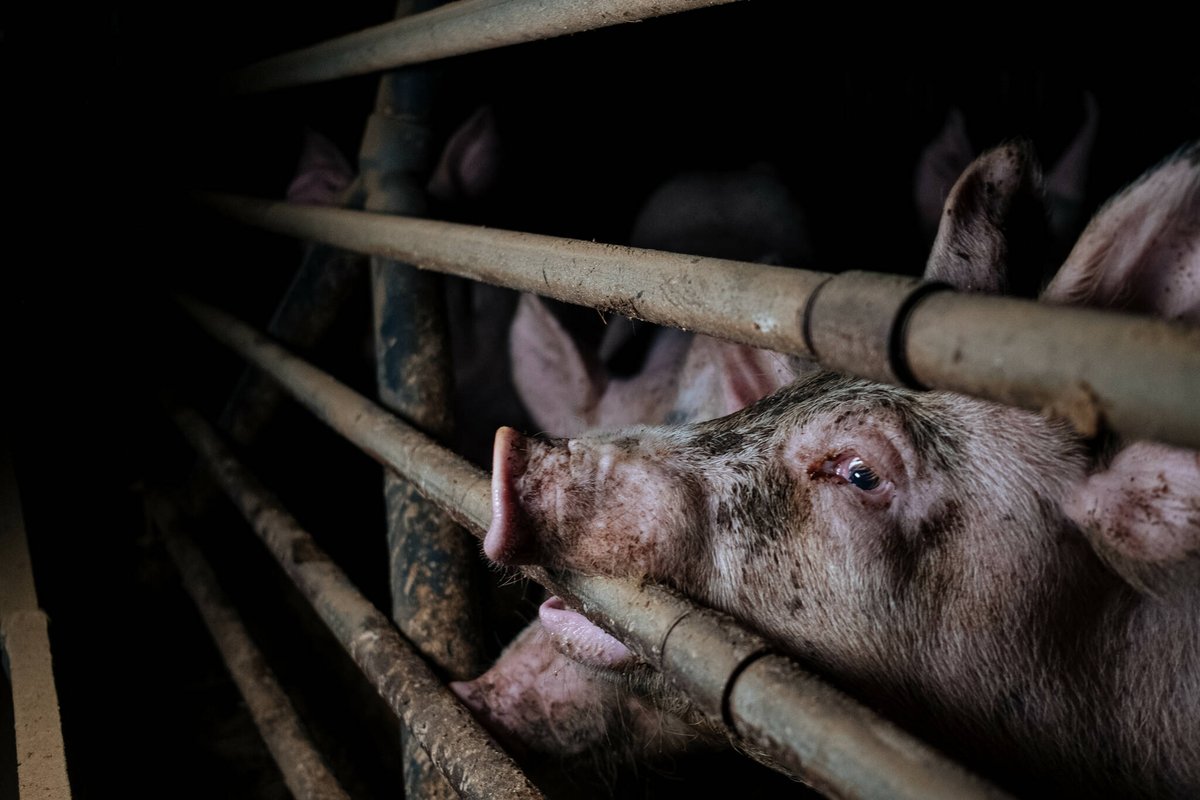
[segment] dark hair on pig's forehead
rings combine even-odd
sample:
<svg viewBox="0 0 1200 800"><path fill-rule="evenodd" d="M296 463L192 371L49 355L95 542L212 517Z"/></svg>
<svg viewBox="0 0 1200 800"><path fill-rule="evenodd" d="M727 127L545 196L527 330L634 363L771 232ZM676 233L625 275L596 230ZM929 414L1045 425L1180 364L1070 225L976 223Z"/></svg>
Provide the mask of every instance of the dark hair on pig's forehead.
<svg viewBox="0 0 1200 800"><path fill-rule="evenodd" d="M882 419L884 415L906 436L914 450L937 467L951 468L961 461L961 443L966 437L962 422L945 402L935 402L931 408L928 402L934 395L829 372L820 372L801 379L791 385L731 416L697 425L697 432L717 443L725 443L733 436L772 436L781 429L805 425L818 419L839 424L854 416L866 419Z"/></svg>

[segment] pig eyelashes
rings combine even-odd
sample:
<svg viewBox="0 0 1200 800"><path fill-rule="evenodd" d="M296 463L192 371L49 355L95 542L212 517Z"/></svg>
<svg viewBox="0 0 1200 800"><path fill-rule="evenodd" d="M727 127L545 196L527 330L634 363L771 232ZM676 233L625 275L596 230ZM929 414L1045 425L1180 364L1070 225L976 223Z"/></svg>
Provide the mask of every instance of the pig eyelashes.
<svg viewBox="0 0 1200 800"><path fill-rule="evenodd" d="M856 453L847 452L825 458L810 474L814 478L822 476L839 479L846 485L852 486L870 499L886 500L890 498L893 488L892 482L881 477L874 467Z"/></svg>
<svg viewBox="0 0 1200 800"><path fill-rule="evenodd" d="M839 469L838 474L845 478L848 482L865 491L870 491L880 487L881 481L872 468L867 465L860 457L854 457L844 465L844 476L843 470Z"/></svg>

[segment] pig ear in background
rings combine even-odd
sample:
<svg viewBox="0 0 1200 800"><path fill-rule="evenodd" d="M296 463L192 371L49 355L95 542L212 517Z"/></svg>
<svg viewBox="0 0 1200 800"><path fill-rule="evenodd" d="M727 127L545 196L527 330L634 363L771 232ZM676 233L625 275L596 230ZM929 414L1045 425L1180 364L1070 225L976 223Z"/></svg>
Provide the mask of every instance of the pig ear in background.
<svg viewBox="0 0 1200 800"><path fill-rule="evenodd" d="M354 173L345 157L331 140L314 130L306 129L296 174L287 188L285 195L288 202L316 205L339 205L341 197L354 178Z"/></svg>
<svg viewBox="0 0 1200 800"><path fill-rule="evenodd" d="M495 183L499 172L501 145L494 114L488 105L476 110L451 136L427 185L427 191L433 197L444 202L475 201L486 195Z"/></svg>
<svg viewBox="0 0 1200 800"><path fill-rule="evenodd" d="M1041 298L1051 302L1117 309L1200 323L1200 141L1182 150L1108 202L1093 218Z"/></svg>
<svg viewBox="0 0 1200 800"><path fill-rule="evenodd" d="M1041 174L1030 147L1024 142L1010 142L988 151L973 161L953 185L945 202L937 235L924 272L927 280L944 282L962 291L996 294L1035 294L1041 276L1038 268L1045 241L1045 214L1041 199ZM1009 263L1022 265L1028 272L1009 273Z"/></svg>
<svg viewBox="0 0 1200 800"><path fill-rule="evenodd" d="M968 138L962 112L956 108L950 108L943 128L923 150L918 159L914 177L914 200L918 213L920 224L927 241L932 241L936 235L943 216L943 206L954 184L971 163L975 155L975 151Z"/></svg>
<svg viewBox="0 0 1200 800"><path fill-rule="evenodd" d="M511 330L510 347L514 383L523 402L542 431L554 435L576 435L583 431L588 413L596 407L604 390L604 379L597 365L587 362L570 335L546 305L537 296L525 294L521 296Z"/></svg>
<svg viewBox="0 0 1200 800"><path fill-rule="evenodd" d="M1099 112L1096 100L1089 91L1083 94L1084 120L1078 132L1053 167L1046 176L1046 194L1051 232L1056 242L1065 242L1078 233L1078 227L1081 223L1090 163L1099 125Z"/></svg>
<svg viewBox="0 0 1200 800"><path fill-rule="evenodd" d="M724 406L717 412L721 415L730 414L747 406L791 383L804 372L817 370L816 364L768 350L702 337L695 346L707 346L711 351L711 357L719 374Z"/></svg>

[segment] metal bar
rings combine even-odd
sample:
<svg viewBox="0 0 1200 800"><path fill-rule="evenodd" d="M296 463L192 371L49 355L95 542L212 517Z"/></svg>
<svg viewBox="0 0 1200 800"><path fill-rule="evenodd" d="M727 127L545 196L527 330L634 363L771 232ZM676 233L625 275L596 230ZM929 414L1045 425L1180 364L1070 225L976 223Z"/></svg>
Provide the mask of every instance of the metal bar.
<svg viewBox="0 0 1200 800"><path fill-rule="evenodd" d="M287 786L294 796L301 799L330 800L349 797L332 774L309 737L293 706L246 630L237 612L224 595L211 568L189 536L183 532L177 509L162 497L151 497L147 503L149 514L156 522L186 590L196 606L254 720L255 724L279 767Z"/></svg>
<svg viewBox="0 0 1200 800"><path fill-rule="evenodd" d="M524 573L577 604L586 615L622 639L648 662L661 670L710 717L730 724L734 732L778 764L809 782L847 797L999 797L1004 795L895 726L808 675L797 686L781 683L779 675L804 674L789 660L771 653L771 645L721 614L700 608L665 590L631 581L528 569ZM288 353L227 314L186 299L182 304L206 330L279 381L300 403L377 460L409 478L432 501L439 504L481 538L491 520L490 481L486 475L329 376ZM697 654L696 640L705 641L703 658Z"/></svg>
<svg viewBox="0 0 1200 800"><path fill-rule="evenodd" d="M436 506L425 501L410 483L387 468L382 474L386 508L392 619L400 630L445 676L461 680L477 675L485 666L479 596L479 565L473 539ZM381 404L443 442L453 438L452 398L453 380L442 276L375 255L370 261L378 394ZM360 147L359 162L368 211L423 216L427 205L421 177L429 171L434 155L428 121L435 75L429 67L413 66L384 73L380 79L376 102ZM406 798L453 800L457 794L436 770L408 731L402 730ZM397 17L432 8L439 0L401 0Z"/></svg>
<svg viewBox="0 0 1200 800"><path fill-rule="evenodd" d="M177 412L174 420L206 462L218 482L292 580L386 702L430 756L437 769L467 798L541 798L540 794L508 756L500 750L414 649L359 591L272 495L237 461L208 424L193 412Z"/></svg>
<svg viewBox="0 0 1200 800"><path fill-rule="evenodd" d="M233 73L226 81L231 92L250 93L314 83L616 25L731 2L735 0L461 0L442 7L260 61Z"/></svg>
<svg viewBox="0 0 1200 800"><path fill-rule="evenodd" d="M476 551L471 537L390 471L386 471L392 580L393 618L402 632L448 676L464 680L483 667L482 629L476 606ZM448 441L454 436L451 403L453 381L441 275L382 257L371 260L378 392L381 404L437 440ZM390 73L381 78L378 101L360 152L368 209L390 214L421 213L425 209L422 182L416 177L427 169L431 151L426 121L432 76L410 70Z"/></svg>
<svg viewBox="0 0 1200 800"><path fill-rule="evenodd" d="M447 223L296 206L229 195L203 195L212 206L238 220L279 233L317 239L346 248L401 258L420 267L493 283L774 350L817 358L824 366L857 375L924 388L947 389L1063 415L1088 436L1103 426L1123 435L1200 449L1200 328L1118 313L940 291L897 276L862 272L837 275L672 254Z"/></svg>
<svg viewBox="0 0 1200 800"><path fill-rule="evenodd" d="M38 605L18 488L6 437L0 432L0 653L11 684L18 793L21 797L67 798L71 796L48 630L48 618Z"/></svg>
<svg viewBox="0 0 1200 800"><path fill-rule="evenodd" d="M404 260L424 268L551 297L680 328L689 329L784 352L810 354L800 324L809 298L830 276L824 273L490 229L476 226L331 209L324 209L208 192L199 196L219 211L239 221L281 234L323 241L352 250Z"/></svg>

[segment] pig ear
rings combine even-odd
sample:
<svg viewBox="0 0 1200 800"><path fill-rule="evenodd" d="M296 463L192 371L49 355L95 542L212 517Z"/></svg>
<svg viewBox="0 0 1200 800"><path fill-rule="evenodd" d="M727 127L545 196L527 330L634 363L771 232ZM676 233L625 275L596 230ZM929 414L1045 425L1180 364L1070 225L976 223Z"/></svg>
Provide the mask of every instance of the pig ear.
<svg viewBox="0 0 1200 800"><path fill-rule="evenodd" d="M1182 565L1197 566L1195 557L1200 555L1200 453L1153 443L1137 442L1122 450L1107 469L1090 477L1069 495L1063 507L1067 514L1085 532L1100 555L1135 586L1152 587L1161 576Z"/></svg>
<svg viewBox="0 0 1200 800"><path fill-rule="evenodd" d="M1084 109L1084 119L1079 130L1046 177L1046 192L1052 233L1057 241L1065 241L1067 236L1077 232L1083 207L1090 161L1098 130L1099 112L1096 100L1090 92L1086 92L1083 97Z"/></svg>
<svg viewBox="0 0 1200 800"><path fill-rule="evenodd" d="M286 190L285 196L288 202L316 205L338 205L342 194L354 179L354 173L345 157L332 141L315 130L306 128L296 173Z"/></svg>
<svg viewBox="0 0 1200 800"><path fill-rule="evenodd" d="M753 403L795 380L808 362L803 362L773 351L716 340L707 340L712 342L721 377L722 395L724 403L723 414L729 414Z"/></svg>
<svg viewBox="0 0 1200 800"><path fill-rule="evenodd" d="M523 294L520 299L511 329L510 346L514 385L534 420L544 432L559 436L574 435L582 433L605 388L605 380L599 366L585 359L570 335L544 303L535 295Z"/></svg>
<svg viewBox="0 0 1200 800"><path fill-rule="evenodd" d="M1121 309L1175 319L1200 322L1200 218L1200 143L1195 143L1155 168L1110 201L1094 217L1043 295L1044 301Z"/></svg>
<svg viewBox="0 0 1200 800"><path fill-rule="evenodd" d="M964 119L960 109L950 108L943 128L923 150L918 159L914 177L914 198L921 226L929 242L935 237L942 217L943 206L952 187L958 178L970 164L975 155L975 151L967 135Z"/></svg>
<svg viewBox="0 0 1200 800"><path fill-rule="evenodd" d="M1009 274L1009 261L1031 267L1039 258L1032 252L1045 232L1045 214L1041 199L1041 174L1029 146L1021 142L1010 142L984 153L965 170L951 189L944 206L939 228L925 271L925 279L947 283L962 291L996 294L1033 294L1040 276L1036 269L1022 274Z"/></svg>
<svg viewBox="0 0 1200 800"><path fill-rule="evenodd" d="M476 110L451 136L427 185L427 191L433 197L443 202L476 201L487 193L495 183L501 162L500 141L494 114L488 105Z"/></svg>

